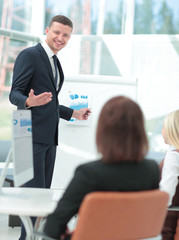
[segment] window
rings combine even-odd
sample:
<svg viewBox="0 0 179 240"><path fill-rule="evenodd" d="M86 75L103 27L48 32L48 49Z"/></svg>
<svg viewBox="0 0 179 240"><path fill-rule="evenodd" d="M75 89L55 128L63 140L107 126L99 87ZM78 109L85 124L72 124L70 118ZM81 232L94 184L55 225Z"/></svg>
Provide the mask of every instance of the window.
<svg viewBox="0 0 179 240"><path fill-rule="evenodd" d="M154 0L136 0L135 3L135 10L134 33L137 34L178 34L179 32L179 4L177 0L164 0L160 1Z"/></svg>

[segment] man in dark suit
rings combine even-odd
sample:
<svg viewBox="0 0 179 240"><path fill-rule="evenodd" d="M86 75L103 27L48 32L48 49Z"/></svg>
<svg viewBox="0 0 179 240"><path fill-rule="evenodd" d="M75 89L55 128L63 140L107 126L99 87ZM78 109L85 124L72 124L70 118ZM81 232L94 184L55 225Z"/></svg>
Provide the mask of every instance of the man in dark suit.
<svg viewBox="0 0 179 240"><path fill-rule="evenodd" d="M13 74L12 88L10 94L10 101L20 109L30 109L32 114L33 146L34 170L34 178L24 185L27 187L31 187L50 188L54 167L56 152L56 147L58 143L58 129L59 117L69 121L71 117L77 118L79 120L86 120L90 114L90 110L88 108L84 108L77 111L59 104L58 99L58 95L62 87L64 80L64 74L60 62L56 56L59 51L66 46L71 36L73 25L70 19L62 15L54 16L46 29L46 39L41 45L40 43L35 46L26 49L21 52L16 59Z"/></svg>

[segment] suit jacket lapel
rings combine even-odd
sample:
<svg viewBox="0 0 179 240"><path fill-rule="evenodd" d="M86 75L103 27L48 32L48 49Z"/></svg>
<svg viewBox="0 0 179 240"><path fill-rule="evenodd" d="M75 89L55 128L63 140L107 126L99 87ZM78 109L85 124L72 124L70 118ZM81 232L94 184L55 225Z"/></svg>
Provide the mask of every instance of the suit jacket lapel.
<svg viewBox="0 0 179 240"><path fill-rule="evenodd" d="M39 51L42 58L47 68L52 82L54 86L55 89L56 87L54 81L54 79L51 66L49 59L45 51L41 45L42 44L38 43L37 46L36 46ZM57 63L59 71L60 77L60 81L59 86L57 92L59 92L60 91L63 84L64 78L64 76L62 68L60 63L57 57Z"/></svg>
<svg viewBox="0 0 179 240"><path fill-rule="evenodd" d="M59 71L60 77L60 81L59 86L57 91L59 92L60 91L63 84L64 78L63 70L62 69L60 62L57 57L57 63Z"/></svg>
<svg viewBox="0 0 179 240"><path fill-rule="evenodd" d="M54 86L55 88L55 86L52 70L51 65L48 57L44 49L39 42L37 46L36 46L39 51L43 61L45 64L49 74L52 82Z"/></svg>

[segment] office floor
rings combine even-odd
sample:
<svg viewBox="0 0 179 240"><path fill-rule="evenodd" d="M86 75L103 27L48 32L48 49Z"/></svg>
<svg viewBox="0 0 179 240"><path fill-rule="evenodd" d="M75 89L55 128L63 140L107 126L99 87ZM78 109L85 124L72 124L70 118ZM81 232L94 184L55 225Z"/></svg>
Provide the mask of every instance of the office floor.
<svg viewBox="0 0 179 240"><path fill-rule="evenodd" d="M0 214L0 240L18 240L18 239L20 235L20 227L15 227L13 228L8 226L8 215Z"/></svg>
<svg viewBox="0 0 179 240"><path fill-rule="evenodd" d="M20 235L20 227L15 227L13 228L8 226L8 217L9 216L5 215L0 214L0 240L18 240ZM160 236L155 238L149 239L147 240L160 240L161 238Z"/></svg>

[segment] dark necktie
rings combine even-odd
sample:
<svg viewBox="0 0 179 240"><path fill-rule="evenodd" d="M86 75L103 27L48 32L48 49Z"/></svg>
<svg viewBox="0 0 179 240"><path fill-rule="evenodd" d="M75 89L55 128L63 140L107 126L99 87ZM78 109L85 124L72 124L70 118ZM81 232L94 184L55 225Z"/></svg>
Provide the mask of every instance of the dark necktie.
<svg viewBox="0 0 179 240"><path fill-rule="evenodd" d="M57 69L57 56L55 55L53 55L54 64L55 68L55 77L54 78L55 86L57 86L57 76L58 78Z"/></svg>

